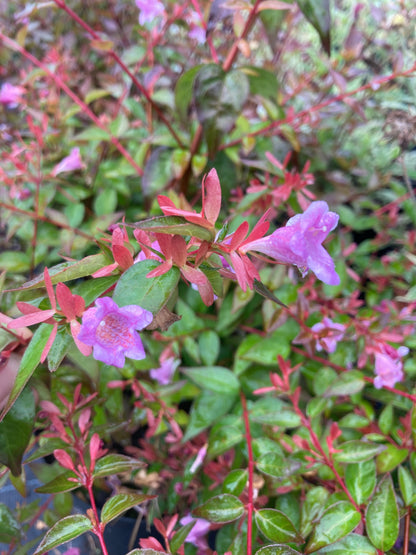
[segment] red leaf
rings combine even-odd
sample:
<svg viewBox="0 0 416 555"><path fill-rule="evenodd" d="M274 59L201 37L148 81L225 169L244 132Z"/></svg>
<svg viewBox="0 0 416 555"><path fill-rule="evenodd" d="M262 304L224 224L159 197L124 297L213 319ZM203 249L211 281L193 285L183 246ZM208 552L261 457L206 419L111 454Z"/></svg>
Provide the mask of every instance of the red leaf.
<svg viewBox="0 0 416 555"><path fill-rule="evenodd" d="M221 188L218 176L216 170L213 168L205 177L203 181L202 188L203 199L202 200L202 209L206 219L213 226L214 226L219 214L221 207Z"/></svg>

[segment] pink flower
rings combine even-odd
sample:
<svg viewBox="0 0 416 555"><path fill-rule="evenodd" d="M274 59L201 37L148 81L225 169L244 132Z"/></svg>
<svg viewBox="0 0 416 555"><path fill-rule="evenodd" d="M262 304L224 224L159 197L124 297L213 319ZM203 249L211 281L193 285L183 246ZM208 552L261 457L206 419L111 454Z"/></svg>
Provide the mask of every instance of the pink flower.
<svg viewBox="0 0 416 555"><path fill-rule="evenodd" d="M207 541L205 537L208 532L210 528L210 524L207 520L198 518L194 518L189 514L180 520L180 522L183 525L189 524L191 522L195 522L195 524L189 533L184 542L190 543L195 546L199 549L198 553L205 553L208 548Z"/></svg>
<svg viewBox="0 0 416 555"><path fill-rule="evenodd" d="M323 201L314 201L303 214L298 214L289 219L285 227L278 229L270 235L244 244L240 249L241 252L256 251L267 255L281 263L297 265L304 277L309 269L322 281L330 285L338 285L341 281L335 270L334 262L322 245L327 236L337 225L339 217L336 213L329 211L327 203Z"/></svg>
<svg viewBox="0 0 416 555"><path fill-rule="evenodd" d="M7 82L1 86L0 91L0 104L4 104L12 108L18 105L22 100L22 96L25 92L24 88L19 86L15 86Z"/></svg>
<svg viewBox="0 0 416 555"><path fill-rule="evenodd" d="M316 333L323 332L320 333L316 343L316 348L318 352L324 350L332 354L335 350L338 341L342 340L346 326L342 324L333 322L330 318L324 317L322 322L317 323L310 329Z"/></svg>
<svg viewBox="0 0 416 555"><path fill-rule="evenodd" d="M375 353L375 372L377 375L374 381L374 386L379 389L385 386L390 387L394 387L395 383L400 381L404 378L403 367L403 362L399 359L408 354L409 350L407 347L401 346L397 350L388 344L380 344L379 346L380 350Z"/></svg>
<svg viewBox="0 0 416 555"><path fill-rule="evenodd" d="M146 357L145 352L139 334L134 330L141 330L151 323L153 319L152 313L136 305L128 305L120 308L110 297L103 297L95 301L96 306L89 309L84 313L78 339L84 343L93 347L93 357L107 364L122 368L125 363L125 356L138 361Z"/></svg>
<svg viewBox="0 0 416 555"><path fill-rule="evenodd" d="M161 365L159 368L150 370L150 376L157 381L161 385L168 385L172 380L174 373L176 369L181 362L173 357L169 357L161 363Z"/></svg>
<svg viewBox="0 0 416 555"><path fill-rule="evenodd" d="M164 14L164 7L162 3L158 0L135 0L136 6L140 10L139 21L140 25L143 25L147 22L151 22L158 16Z"/></svg>
<svg viewBox="0 0 416 555"><path fill-rule="evenodd" d="M56 165L53 169L51 173L52 176L56 176L60 173L81 169L85 166L84 165L81 159L80 152L79 148L75 147L71 151L69 155L61 160L61 162Z"/></svg>

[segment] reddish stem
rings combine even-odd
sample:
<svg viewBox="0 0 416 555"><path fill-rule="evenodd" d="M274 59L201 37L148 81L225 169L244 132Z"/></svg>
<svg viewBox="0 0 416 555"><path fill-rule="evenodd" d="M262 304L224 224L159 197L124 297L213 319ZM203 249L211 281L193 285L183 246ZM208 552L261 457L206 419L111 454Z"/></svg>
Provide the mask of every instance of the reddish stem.
<svg viewBox="0 0 416 555"><path fill-rule="evenodd" d="M0 38L4 43L7 46L13 50L18 52L35 65L41 69L68 95L97 126L108 134L110 142L114 145L140 176L144 175L141 167L136 163L132 157L120 142L109 130L92 111L66 84L59 76L54 73L43 63L16 42L0 32Z"/></svg>
<svg viewBox="0 0 416 555"><path fill-rule="evenodd" d="M254 462L251 433L248 413L246 399L243 393L240 391L240 397L242 405L247 444L248 460L248 491L247 514L247 555L252 555L252 532L253 502L253 484Z"/></svg>
<svg viewBox="0 0 416 555"><path fill-rule="evenodd" d="M180 147L184 149L184 145L158 106L153 100L148 92L136 77L119 57L113 50L110 50L105 53L113 59L129 77L140 92L146 99L158 115L161 121L165 124L172 136ZM63 0L54 0L57 5L61 8L75 21L92 36L94 40L101 40L100 35L95 32L86 22L67 6Z"/></svg>

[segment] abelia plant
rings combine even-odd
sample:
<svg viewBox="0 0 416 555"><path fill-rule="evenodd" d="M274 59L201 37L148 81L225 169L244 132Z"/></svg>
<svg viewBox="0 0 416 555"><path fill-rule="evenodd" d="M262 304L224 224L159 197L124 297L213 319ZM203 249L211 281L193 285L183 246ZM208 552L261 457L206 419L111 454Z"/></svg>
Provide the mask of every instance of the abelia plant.
<svg viewBox="0 0 416 555"><path fill-rule="evenodd" d="M0 178L0 551L10 555L34 550L35 555L62 550L69 555L98 551L108 555L210 555L411 554L414 541L416 488L414 358L415 316L414 145L415 117L412 102L415 77L413 3L331 3L327 0L229 2L118 0L108 3L56 0L31 4L15 0L1 13ZM13 506L3 487L34 495L33 504L22 498ZM112 547L114 534L123 546ZM119 523L132 532L117 532Z"/></svg>

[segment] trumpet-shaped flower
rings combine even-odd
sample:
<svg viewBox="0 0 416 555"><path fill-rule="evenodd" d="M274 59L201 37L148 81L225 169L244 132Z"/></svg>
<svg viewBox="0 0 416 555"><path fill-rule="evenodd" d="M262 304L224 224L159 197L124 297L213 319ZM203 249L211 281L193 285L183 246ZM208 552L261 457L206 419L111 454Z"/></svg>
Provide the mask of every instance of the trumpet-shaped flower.
<svg viewBox="0 0 416 555"><path fill-rule="evenodd" d="M152 313L136 305L128 305L120 308L109 296L95 300L95 307L90 308L84 313L78 339L86 344L93 347L93 357L107 364L122 368L125 363L125 357L140 360L146 357L140 336L136 331L144 328L152 322L153 318Z"/></svg>
<svg viewBox="0 0 416 555"><path fill-rule="evenodd" d="M318 337L316 343L316 348L318 352L324 350L329 353L333 353L336 350L337 342L342 340L346 326L344 324L333 322L329 317L324 317L322 322L319 322L312 326L311 330L318 334Z"/></svg>
<svg viewBox="0 0 416 555"><path fill-rule="evenodd" d="M154 379L161 385L167 385L171 382L176 369L181 362L173 357L170 357L165 360L161 362L161 366L158 368L150 370L150 376Z"/></svg>
<svg viewBox="0 0 416 555"><path fill-rule="evenodd" d="M409 350L407 347L401 346L397 350L388 344L380 344L380 350L375 353L375 372L377 375L374 381L374 386L379 389L385 386L390 387L394 387L395 383L400 381L404 378L403 367L403 362L399 359L408 354Z"/></svg>
<svg viewBox="0 0 416 555"><path fill-rule="evenodd" d="M84 165L81 158L80 153L80 149L76 147L71 150L70 154L61 160L53 169L51 173L52 176L56 176L60 173L72 171L84 168Z"/></svg>
<svg viewBox="0 0 416 555"><path fill-rule="evenodd" d="M140 25L143 25L147 22L151 22L158 16L164 14L164 7L162 3L158 0L136 0L135 2L137 7L140 11L139 20Z"/></svg>
<svg viewBox="0 0 416 555"><path fill-rule="evenodd" d="M0 103L12 108L18 105L22 100L22 96L25 92L24 88L19 86L15 86L7 82L1 86L0 91Z"/></svg>
<svg viewBox="0 0 416 555"><path fill-rule="evenodd" d="M339 217L336 213L329 211L327 203L323 201L316 201L311 203L305 212L289 219L285 227L278 229L269 236L245 243L240 249L241 252L256 251L267 255L281 263L297 265L304 277L309 269L322 281L330 285L338 285L341 281L335 270L334 262L322 245L327 236L337 225Z"/></svg>
<svg viewBox="0 0 416 555"><path fill-rule="evenodd" d="M180 522L183 526L192 522L196 522L195 523L185 540L185 542L190 543L198 548L198 554L205 553L208 548L208 544L205 536L206 536L210 529L210 522L204 519L198 518L194 518L190 515L187 515L180 520Z"/></svg>

